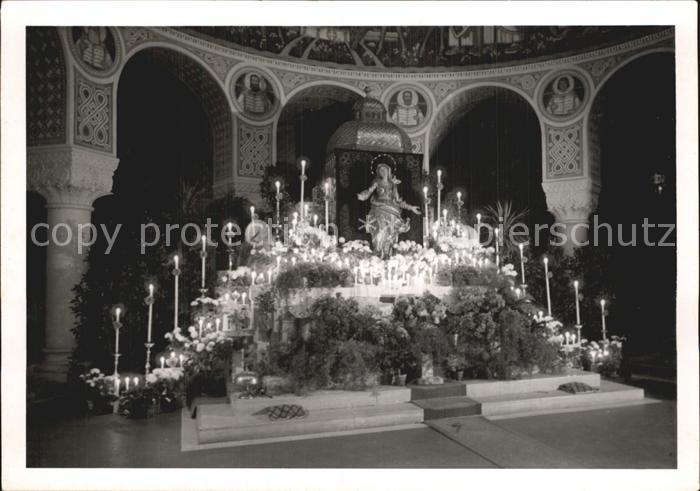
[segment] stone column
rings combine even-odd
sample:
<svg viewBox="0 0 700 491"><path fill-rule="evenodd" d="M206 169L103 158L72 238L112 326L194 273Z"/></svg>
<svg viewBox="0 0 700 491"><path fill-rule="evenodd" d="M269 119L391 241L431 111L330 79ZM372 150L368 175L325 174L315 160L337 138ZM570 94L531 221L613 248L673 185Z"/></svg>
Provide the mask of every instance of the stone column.
<svg viewBox="0 0 700 491"><path fill-rule="evenodd" d="M57 381L65 381L69 358L74 345L74 338L71 331L76 321L71 309L71 303L74 296L73 287L80 282L87 265L86 261L88 249L78 250L78 225L90 224L93 200L110 193L112 186L112 177L119 160L106 154L68 145L47 147L35 147L28 149L28 188L42 194L46 200L48 230L47 261L46 316L44 355L40 371L45 378Z"/></svg>
<svg viewBox="0 0 700 491"><path fill-rule="evenodd" d="M565 253L572 255L576 247L586 245L588 237L589 217L597 208L600 186L587 177L582 179L550 181L542 184L545 193L548 208L555 218L555 224L559 224L554 232L565 235L566 239L563 245ZM557 236L552 239L560 244L563 240Z"/></svg>

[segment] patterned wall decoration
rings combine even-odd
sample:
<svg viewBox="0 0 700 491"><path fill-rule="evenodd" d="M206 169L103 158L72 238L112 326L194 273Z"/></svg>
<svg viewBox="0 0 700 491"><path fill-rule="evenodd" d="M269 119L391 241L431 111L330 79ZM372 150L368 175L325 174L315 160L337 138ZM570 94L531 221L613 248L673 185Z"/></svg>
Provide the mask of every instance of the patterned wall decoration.
<svg viewBox="0 0 700 491"><path fill-rule="evenodd" d="M123 37L127 52L131 51L131 49L138 45L146 42L155 38L155 36L153 32L147 29L140 27L122 27L120 30Z"/></svg>
<svg viewBox="0 0 700 491"><path fill-rule="evenodd" d="M258 127L249 125L239 120L238 133L238 142L239 154L238 163L238 175L245 177L262 177L265 167L272 165L272 125Z"/></svg>
<svg viewBox="0 0 700 491"><path fill-rule="evenodd" d="M546 72L542 71L543 72L536 72L513 76L505 79L503 81L511 85L518 87L530 96L533 97L537 84Z"/></svg>
<svg viewBox="0 0 700 491"><path fill-rule="evenodd" d="M214 71L221 81L225 81L225 79L230 70L239 63L239 61L231 58L199 50L193 49L195 56L202 60Z"/></svg>
<svg viewBox="0 0 700 491"><path fill-rule="evenodd" d="M414 154L423 154L425 150L425 133L420 135L410 137L411 141L411 152Z"/></svg>
<svg viewBox="0 0 700 491"><path fill-rule="evenodd" d="M554 179L574 177L583 175L582 154L582 135L583 131L581 119L570 126L562 128L545 125L546 137L547 174L547 179Z"/></svg>
<svg viewBox="0 0 700 491"><path fill-rule="evenodd" d="M425 84L430 90L433 94L438 105L443 100L451 93L459 88L463 83L456 81L441 81L439 82L429 82Z"/></svg>
<svg viewBox="0 0 700 491"><path fill-rule="evenodd" d="M29 27L27 31L27 44L26 48L27 66L27 145L34 145L62 143L66 141L66 79L65 62L59 36L55 28L51 27Z"/></svg>
<svg viewBox="0 0 700 491"><path fill-rule="evenodd" d="M107 152L112 152L112 113L113 109L112 98L112 84L98 84L85 79L76 69L74 73L75 85L75 127L74 140L76 144Z"/></svg>

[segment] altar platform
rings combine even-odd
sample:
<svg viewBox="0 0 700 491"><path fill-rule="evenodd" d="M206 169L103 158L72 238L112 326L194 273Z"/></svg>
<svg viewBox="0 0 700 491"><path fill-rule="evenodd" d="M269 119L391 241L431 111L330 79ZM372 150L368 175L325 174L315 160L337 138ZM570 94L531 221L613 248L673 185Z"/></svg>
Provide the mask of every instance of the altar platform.
<svg viewBox="0 0 700 491"><path fill-rule="evenodd" d="M488 419L499 419L645 404L658 401L644 397L644 390L601 379L598 373L576 371L563 375L539 375L518 380L502 381L469 380L465 381L452 381L439 385L381 386L364 391L317 391L306 396L286 395L271 398L239 399L235 393L215 404L200 405L193 419L188 410L182 410L182 450L187 451L386 431L401 430L429 425L438 431L446 427L442 422L456 418L477 417ZM308 413L305 417L286 420L269 420L264 408L283 404L295 404L303 407ZM597 390L591 392L573 394L557 389L567 382L581 382Z"/></svg>

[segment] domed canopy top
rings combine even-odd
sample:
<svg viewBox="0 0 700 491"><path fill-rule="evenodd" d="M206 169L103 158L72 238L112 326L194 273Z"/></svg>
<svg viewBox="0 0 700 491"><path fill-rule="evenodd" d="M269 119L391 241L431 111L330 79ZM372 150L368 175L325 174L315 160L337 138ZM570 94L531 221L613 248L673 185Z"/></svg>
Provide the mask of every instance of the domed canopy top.
<svg viewBox="0 0 700 491"><path fill-rule="evenodd" d="M411 142L409 137L401 128L387 120L385 107L381 101L368 95L355 103L353 107L354 120L347 122L340 126L330 139L327 148L327 155L336 149L357 150L397 153L411 153Z"/></svg>

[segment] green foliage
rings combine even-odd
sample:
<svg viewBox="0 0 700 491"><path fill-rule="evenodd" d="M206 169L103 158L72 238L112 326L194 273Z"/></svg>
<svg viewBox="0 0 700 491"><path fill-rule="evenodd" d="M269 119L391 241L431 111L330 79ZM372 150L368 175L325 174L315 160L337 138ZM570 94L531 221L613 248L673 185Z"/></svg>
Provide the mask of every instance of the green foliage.
<svg viewBox="0 0 700 491"><path fill-rule="evenodd" d="M352 271L347 268L338 268L331 264L319 262L303 262L287 268L278 275L275 281L275 285L277 289L282 295L286 295L289 291L294 289L319 287L326 288L345 286L351 286L353 282L353 278Z"/></svg>

